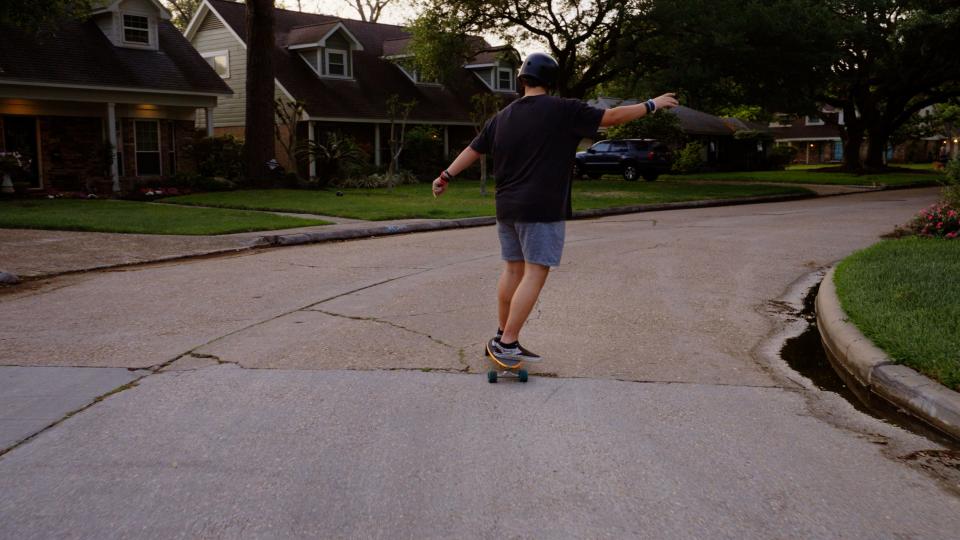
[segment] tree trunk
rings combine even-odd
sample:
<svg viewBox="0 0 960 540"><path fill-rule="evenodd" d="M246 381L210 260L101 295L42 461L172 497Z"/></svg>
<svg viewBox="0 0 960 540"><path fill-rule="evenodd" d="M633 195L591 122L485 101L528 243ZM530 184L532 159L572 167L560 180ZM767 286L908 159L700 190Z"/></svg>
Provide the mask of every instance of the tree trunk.
<svg viewBox="0 0 960 540"><path fill-rule="evenodd" d="M274 68L272 59L274 46L274 0L247 0L246 26L247 30L247 58L244 163L244 168L246 181L255 185L266 185L271 179L266 163L275 157L274 136Z"/></svg>
<svg viewBox="0 0 960 540"><path fill-rule="evenodd" d="M872 171L879 171L885 168L886 165L884 160L887 144L889 140L889 136L881 130L875 130L871 129L868 138L868 147L865 165L867 170Z"/></svg>
<svg viewBox="0 0 960 540"><path fill-rule="evenodd" d="M863 165L860 158L860 149L862 145L864 137L864 129L862 125L848 120L844 130L845 135L843 141L844 161L843 168L846 172L859 173L863 171Z"/></svg>
<svg viewBox="0 0 960 540"><path fill-rule="evenodd" d="M480 189L481 195L486 195L487 191L486 186L488 178L487 163L487 158L486 154L482 154L480 160Z"/></svg>

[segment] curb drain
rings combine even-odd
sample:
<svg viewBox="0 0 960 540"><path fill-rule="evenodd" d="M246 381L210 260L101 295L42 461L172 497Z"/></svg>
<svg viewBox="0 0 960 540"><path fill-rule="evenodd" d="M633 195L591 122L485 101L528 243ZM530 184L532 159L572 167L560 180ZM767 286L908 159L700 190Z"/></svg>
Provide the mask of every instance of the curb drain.
<svg viewBox="0 0 960 540"><path fill-rule="evenodd" d="M837 369L827 354L822 344L816 319L815 302L820 283L819 282L809 290L804 298L802 311L791 314L807 322L807 328L799 335L787 339L780 350L780 356L791 369L809 380L818 390L837 394L849 403L858 411L886 423L903 429L954 451L960 451L960 443L926 423L878 396L852 379L843 369Z"/></svg>

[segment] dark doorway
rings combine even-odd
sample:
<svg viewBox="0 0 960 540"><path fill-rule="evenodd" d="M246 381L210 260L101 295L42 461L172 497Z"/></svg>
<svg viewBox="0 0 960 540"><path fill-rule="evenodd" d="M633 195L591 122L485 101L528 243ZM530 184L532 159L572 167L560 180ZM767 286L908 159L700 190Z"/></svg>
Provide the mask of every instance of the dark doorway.
<svg viewBox="0 0 960 540"><path fill-rule="evenodd" d="M3 116L3 139L6 152L17 152L23 157L30 160L29 168L18 181L29 182L31 188L40 188L39 159L37 131L37 117L21 116Z"/></svg>

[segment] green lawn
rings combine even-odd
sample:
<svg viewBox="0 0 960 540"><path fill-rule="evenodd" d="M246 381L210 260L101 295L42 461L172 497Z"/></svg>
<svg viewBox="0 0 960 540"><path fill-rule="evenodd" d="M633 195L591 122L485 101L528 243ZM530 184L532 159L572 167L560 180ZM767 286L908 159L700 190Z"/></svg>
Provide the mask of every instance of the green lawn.
<svg viewBox="0 0 960 540"><path fill-rule="evenodd" d="M326 220L304 219L247 211L179 207L138 202L106 200L32 199L0 202L0 228L19 228L153 234L197 235L211 235L280 229L329 224Z"/></svg>
<svg viewBox="0 0 960 540"><path fill-rule="evenodd" d="M935 185L943 178L942 174L934 173L927 169L921 169L914 172L894 172L890 173L857 175L838 172L820 172L813 168L792 168L782 171L727 172L721 173L700 173L678 176L668 176L663 178L674 180L699 180L785 183L847 185L865 185L869 186L878 185L894 186L917 185Z"/></svg>
<svg viewBox="0 0 960 540"><path fill-rule="evenodd" d="M939 380L948 387L960 391L960 279L960 241L952 240L911 238L884 241L845 259L837 268L835 280L838 294L844 310L861 331L894 359Z"/></svg>
<svg viewBox="0 0 960 540"><path fill-rule="evenodd" d="M480 195L479 182L459 179L450 185L446 194L436 200L432 197L429 184L405 185L392 190L380 189L343 189L343 197L337 197L334 191L274 190L250 190L196 194L169 198L164 200L172 203L231 208L286 211L371 220L380 220L414 218L434 218L443 219L494 215L494 198L491 187L487 196ZM702 185L679 182L629 182L607 179L578 181L574 183L574 210L618 207L642 204L768 195L809 194L807 190L786 186L743 185L725 184Z"/></svg>

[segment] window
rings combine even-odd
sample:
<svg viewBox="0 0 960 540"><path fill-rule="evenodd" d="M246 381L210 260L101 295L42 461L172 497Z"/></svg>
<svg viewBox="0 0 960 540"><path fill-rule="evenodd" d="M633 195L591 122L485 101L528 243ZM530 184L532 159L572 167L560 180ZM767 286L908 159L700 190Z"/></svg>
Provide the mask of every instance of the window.
<svg viewBox="0 0 960 540"><path fill-rule="evenodd" d="M615 142L611 144L610 151L614 153L620 153L627 152L627 146L626 142Z"/></svg>
<svg viewBox="0 0 960 540"><path fill-rule="evenodd" d="M608 152L610 148L610 143L606 142L601 142L594 145L591 149L599 153L604 152Z"/></svg>
<svg viewBox="0 0 960 540"><path fill-rule="evenodd" d="M332 76L347 77L347 69L346 64L347 58L346 51L329 49L326 52L326 74Z"/></svg>
<svg viewBox="0 0 960 540"><path fill-rule="evenodd" d="M229 62L229 51L222 51L203 52L201 55L222 79L227 79L230 77Z"/></svg>
<svg viewBox="0 0 960 540"><path fill-rule="evenodd" d="M157 121L135 121L136 175L141 177L146 176L157 176L161 174L161 159L160 146L159 125Z"/></svg>
<svg viewBox="0 0 960 540"><path fill-rule="evenodd" d="M498 84L497 88L501 90L514 90L513 81L513 73L512 69L504 68L498 68L497 72L498 74Z"/></svg>
<svg viewBox="0 0 960 540"><path fill-rule="evenodd" d="M824 121L819 116L813 115L808 115L805 122L807 126L824 125Z"/></svg>
<svg viewBox="0 0 960 540"><path fill-rule="evenodd" d="M129 43L150 44L149 20L146 16L128 15L124 14L123 17L123 23L124 41Z"/></svg>

